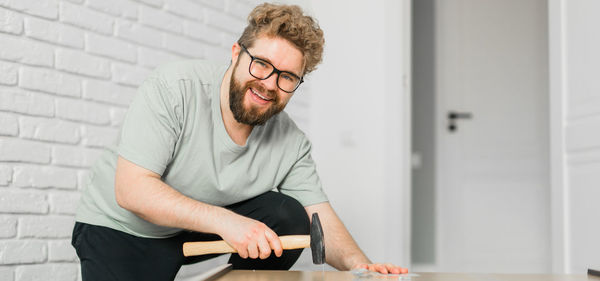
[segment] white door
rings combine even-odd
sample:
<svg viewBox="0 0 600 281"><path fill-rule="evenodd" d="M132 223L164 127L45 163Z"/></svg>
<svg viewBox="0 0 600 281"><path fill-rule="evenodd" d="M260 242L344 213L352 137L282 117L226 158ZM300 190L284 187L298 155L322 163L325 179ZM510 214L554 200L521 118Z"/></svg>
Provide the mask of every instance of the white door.
<svg viewBox="0 0 600 281"><path fill-rule="evenodd" d="M437 270L453 272L549 272L551 266L548 163L548 83L547 2L542 0L436 0L436 56L437 138L437 223L437 243L436 258ZM465 113L470 119L455 119L454 132L449 129L451 122L447 116L452 112Z"/></svg>

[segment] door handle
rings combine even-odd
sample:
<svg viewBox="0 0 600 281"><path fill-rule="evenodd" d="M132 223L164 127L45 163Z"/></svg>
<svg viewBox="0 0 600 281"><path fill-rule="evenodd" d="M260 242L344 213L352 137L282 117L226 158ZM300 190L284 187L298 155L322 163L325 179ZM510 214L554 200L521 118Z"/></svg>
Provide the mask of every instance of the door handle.
<svg viewBox="0 0 600 281"><path fill-rule="evenodd" d="M473 114L469 112L461 112L449 111L447 117L449 120L448 125L448 129L450 132L454 132L458 129L457 128L456 120L461 119L471 119L473 118Z"/></svg>

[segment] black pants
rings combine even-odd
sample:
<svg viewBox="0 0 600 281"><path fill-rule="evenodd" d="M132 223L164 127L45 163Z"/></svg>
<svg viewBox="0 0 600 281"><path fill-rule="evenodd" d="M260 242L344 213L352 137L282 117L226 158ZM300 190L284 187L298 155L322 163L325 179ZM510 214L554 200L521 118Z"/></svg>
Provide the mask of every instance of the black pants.
<svg viewBox="0 0 600 281"><path fill-rule="evenodd" d="M184 231L173 237L161 239L142 238L109 228L76 222L73 232L72 243L80 259L83 281L106 280L173 280L181 266L206 260L219 255L209 255L190 257L184 257L182 251L183 242L220 240L219 236L212 234ZM298 201L286 195L275 192L268 192L254 198L225 207L239 214L263 222L279 235L286 235L309 234L309 219L305 210ZM232 254L229 263L233 264L233 269L259 269L288 270L300 256L302 249L297 250L285 250L282 256L278 258L273 254L265 260L257 259L243 259L236 254Z"/></svg>

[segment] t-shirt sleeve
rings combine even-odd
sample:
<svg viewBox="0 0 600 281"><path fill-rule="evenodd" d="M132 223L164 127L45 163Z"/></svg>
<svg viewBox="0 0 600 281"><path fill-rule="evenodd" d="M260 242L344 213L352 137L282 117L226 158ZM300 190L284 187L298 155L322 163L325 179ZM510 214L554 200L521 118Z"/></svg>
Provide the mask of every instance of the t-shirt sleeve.
<svg viewBox="0 0 600 281"><path fill-rule="evenodd" d="M328 201L328 199L322 188L322 185L316 169L316 165L311 156L311 142L303 135L299 147L297 160L279 187L279 191L296 199L304 206L308 206Z"/></svg>
<svg viewBox="0 0 600 281"><path fill-rule="evenodd" d="M172 158L176 143L181 130L179 124L180 115L176 111L181 108L167 84L159 78L153 77L147 79L139 88L136 96L130 106L122 126L118 152L120 156L142 167L150 170L162 176L162 175Z"/></svg>

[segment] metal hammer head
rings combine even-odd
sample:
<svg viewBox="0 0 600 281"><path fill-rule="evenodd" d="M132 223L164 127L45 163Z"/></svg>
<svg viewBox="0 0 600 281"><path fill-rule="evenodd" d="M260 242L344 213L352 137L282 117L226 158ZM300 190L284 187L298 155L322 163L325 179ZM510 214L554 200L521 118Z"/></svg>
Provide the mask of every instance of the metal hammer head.
<svg viewBox="0 0 600 281"><path fill-rule="evenodd" d="M323 230L317 213L312 213L312 221L310 227L310 246L312 254L312 259L314 264L324 264L326 259L325 258L325 250Z"/></svg>

